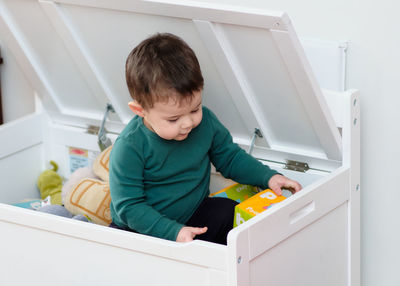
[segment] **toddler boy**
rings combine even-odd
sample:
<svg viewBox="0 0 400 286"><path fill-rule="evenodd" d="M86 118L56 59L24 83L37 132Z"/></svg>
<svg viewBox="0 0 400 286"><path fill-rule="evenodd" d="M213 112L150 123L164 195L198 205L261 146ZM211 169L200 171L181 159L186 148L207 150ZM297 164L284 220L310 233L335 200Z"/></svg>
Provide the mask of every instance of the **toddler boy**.
<svg viewBox="0 0 400 286"><path fill-rule="evenodd" d="M283 186L298 191L302 188L298 183L283 176L258 161L232 142L232 136L211 111L202 105L203 79L198 61L192 49L181 39L171 34L157 34L140 43L129 55L126 62L126 78L129 91L133 99L128 105L136 115L122 132L114 144L110 159L110 181L112 226L153 236L180 242L191 241L195 238L218 243L226 244L227 234L233 227L233 219L236 202L226 198L209 198L210 162L226 177L238 182L272 189L279 195Z"/></svg>

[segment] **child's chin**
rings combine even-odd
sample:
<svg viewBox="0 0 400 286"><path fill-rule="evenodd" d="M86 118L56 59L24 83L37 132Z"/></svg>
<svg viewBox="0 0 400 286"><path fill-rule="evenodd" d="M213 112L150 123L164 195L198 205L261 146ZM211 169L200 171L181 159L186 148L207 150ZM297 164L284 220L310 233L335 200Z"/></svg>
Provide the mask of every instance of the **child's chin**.
<svg viewBox="0 0 400 286"><path fill-rule="evenodd" d="M188 134L184 134L186 135L181 135L177 136L174 140L178 141L182 141L186 139L188 136Z"/></svg>

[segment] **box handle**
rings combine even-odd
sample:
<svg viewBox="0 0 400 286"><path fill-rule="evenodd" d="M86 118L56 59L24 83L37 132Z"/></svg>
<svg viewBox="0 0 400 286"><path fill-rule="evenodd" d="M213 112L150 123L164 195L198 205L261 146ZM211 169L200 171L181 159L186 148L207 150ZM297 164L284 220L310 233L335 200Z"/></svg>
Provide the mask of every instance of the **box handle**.
<svg viewBox="0 0 400 286"><path fill-rule="evenodd" d="M291 213L289 217L290 221L290 224L293 224L297 222L310 214L314 211L315 211L315 204L314 200L305 205L299 209Z"/></svg>

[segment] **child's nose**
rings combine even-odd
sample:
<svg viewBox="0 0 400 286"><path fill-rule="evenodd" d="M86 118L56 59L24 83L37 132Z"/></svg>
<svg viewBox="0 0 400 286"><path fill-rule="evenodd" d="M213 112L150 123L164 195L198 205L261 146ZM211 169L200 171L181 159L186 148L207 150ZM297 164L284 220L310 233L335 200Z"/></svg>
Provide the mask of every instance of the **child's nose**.
<svg viewBox="0 0 400 286"><path fill-rule="evenodd" d="M184 129L192 127L193 123L193 121L191 117L190 116L186 116L188 117L185 117L182 123L181 128Z"/></svg>

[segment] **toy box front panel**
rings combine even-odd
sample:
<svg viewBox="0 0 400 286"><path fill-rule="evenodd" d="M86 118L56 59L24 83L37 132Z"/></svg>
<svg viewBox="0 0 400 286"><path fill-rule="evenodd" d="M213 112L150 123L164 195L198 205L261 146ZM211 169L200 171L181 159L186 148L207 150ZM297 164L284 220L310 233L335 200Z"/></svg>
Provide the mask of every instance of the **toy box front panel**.
<svg viewBox="0 0 400 286"><path fill-rule="evenodd" d="M348 204L344 203L327 214L312 224L292 235L253 260L250 264L250 276L251 285L259 286L266 285L266 283L273 281L273 285L280 286L305 285L314 286L325 285L329 286L342 285L346 285L348 277L348 267L347 254L348 248L346 240L348 233L347 227L348 213Z"/></svg>
<svg viewBox="0 0 400 286"><path fill-rule="evenodd" d="M198 276L192 285L226 285L226 247L214 244L197 242L185 245L101 226L68 219L0 204L0 227L2 231L2 243L0 250L2 257L0 261L1 270L0 283L4 285L20 285L30 283L38 280L41 272L46 269L46 279L41 281L41 285L53 285L56 280L58 285L79 285L83 283L94 283L98 285L108 285L112 284L127 285L149 283L149 285L157 285L165 283L169 285L187 285L187 279Z"/></svg>

